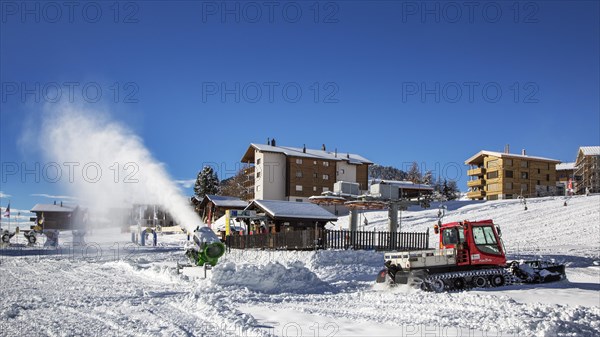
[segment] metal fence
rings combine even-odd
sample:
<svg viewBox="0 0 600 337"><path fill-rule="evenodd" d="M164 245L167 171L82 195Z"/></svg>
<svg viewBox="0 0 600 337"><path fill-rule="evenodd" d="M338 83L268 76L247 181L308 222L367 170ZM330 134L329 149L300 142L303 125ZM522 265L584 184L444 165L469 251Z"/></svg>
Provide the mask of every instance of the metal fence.
<svg viewBox="0 0 600 337"><path fill-rule="evenodd" d="M395 233L383 231L361 231L309 229L305 230L249 235L231 235L226 237L225 242L228 249L260 249L283 250L305 250L328 249L343 249L389 251L394 250L420 250L429 248L429 232L405 232Z"/></svg>
<svg viewBox="0 0 600 337"><path fill-rule="evenodd" d="M388 251L393 250L416 250L427 249L429 245L429 232L396 232L396 233L384 231L356 231L334 230L327 230L325 233L325 248L340 249L377 250L379 251L384 250Z"/></svg>

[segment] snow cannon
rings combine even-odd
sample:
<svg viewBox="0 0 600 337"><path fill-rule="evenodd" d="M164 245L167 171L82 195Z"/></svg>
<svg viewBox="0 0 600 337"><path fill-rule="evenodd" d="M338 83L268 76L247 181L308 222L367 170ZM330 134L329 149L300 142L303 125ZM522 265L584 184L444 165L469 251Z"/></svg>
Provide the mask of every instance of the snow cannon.
<svg viewBox="0 0 600 337"><path fill-rule="evenodd" d="M186 256L192 261L190 262L198 266L204 266L207 264L214 267L217 263L219 258L225 254L225 246L213 231L209 227L203 226L196 229L193 234L193 245L186 249Z"/></svg>

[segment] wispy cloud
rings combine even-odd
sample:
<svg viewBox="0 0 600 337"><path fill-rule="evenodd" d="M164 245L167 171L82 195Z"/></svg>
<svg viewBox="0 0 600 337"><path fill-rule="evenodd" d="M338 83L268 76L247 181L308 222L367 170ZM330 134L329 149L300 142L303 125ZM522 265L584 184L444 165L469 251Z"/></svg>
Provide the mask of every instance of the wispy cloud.
<svg viewBox="0 0 600 337"><path fill-rule="evenodd" d="M176 183L182 187L187 189L193 187L196 181L196 179L190 179L188 180L175 180L175 184Z"/></svg>
<svg viewBox="0 0 600 337"><path fill-rule="evenodd" d="M72 196L60 195L52 195L41 193L37 193L35 194L31 194L31 196L48 198L53 199L76 200L79 198L77 198Z"/></svg>
<svg viewBox="0 0 600 337"><path fill-rule="evenodd" d="M8 198L12 196L8 194L6 194L2 191L0 191L0 198Z"/></svg>

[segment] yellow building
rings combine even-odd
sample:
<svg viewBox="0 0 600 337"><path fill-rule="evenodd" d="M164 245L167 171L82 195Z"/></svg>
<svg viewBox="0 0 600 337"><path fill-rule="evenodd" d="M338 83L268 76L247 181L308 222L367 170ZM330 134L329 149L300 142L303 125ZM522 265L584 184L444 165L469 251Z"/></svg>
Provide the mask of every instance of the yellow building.
<svg viewBox="0 0 600 337"><path fill-rule="evenodd" d="M467 184L469 190L466 197L475 200L485 200L512 199L520 196L527 197L536 197L556 194L556 164L561 162L558 160L540 157L529 156L523 151L521 155L506 152L481 151L466 160L465 164L471 166L467 173L469 180Z"/></svg>

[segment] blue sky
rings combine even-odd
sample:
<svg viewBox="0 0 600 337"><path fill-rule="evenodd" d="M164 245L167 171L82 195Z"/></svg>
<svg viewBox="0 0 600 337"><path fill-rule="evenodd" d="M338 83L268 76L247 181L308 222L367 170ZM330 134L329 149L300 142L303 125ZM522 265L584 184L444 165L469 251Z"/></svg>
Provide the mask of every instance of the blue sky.
<svg viewBox="0 0 600 337"><path fill-rule="evenodd" d="M466 190L464 160L482 149L501 151L506 143L514 153L526 148L528 154L573 161L579 146L600 144L599 73L600 9L597 1L489 2L426 2L402 1L276 2L215 2L211 1L83 2L72 9L61 3L2 1L0 40L1 120L2 208L9 194L14 208L29 209L34 203L52 200L32 194L64 194L63 185L6 175L6 165L41 162L40 151L24 148L18 139L42 117L44 107L56 104L82 104L93 109L105 110L140 136L154 156L165 165L175 180L193 179L204 163L214 163L233 171L250 142L266 142L267 137L276 138L279 145L335 148L360 154L377 163L403 168L415 161L451 179L458 178L461 189ZM103 90L96 102L95 88ZM68 98L72 87L73 103Z"/></svg>

